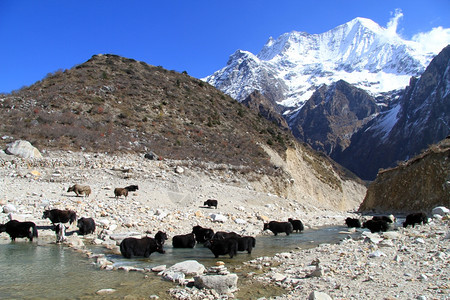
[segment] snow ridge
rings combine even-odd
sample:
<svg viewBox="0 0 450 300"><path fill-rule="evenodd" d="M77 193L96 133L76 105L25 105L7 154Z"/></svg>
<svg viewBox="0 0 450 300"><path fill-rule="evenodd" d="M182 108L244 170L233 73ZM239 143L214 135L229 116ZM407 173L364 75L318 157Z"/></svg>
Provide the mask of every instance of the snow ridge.
<svg viewBox="0 0 450 300"><path fill-rule="evenodd" d="M311 34L295 31L283 34L276 39L270 37L259 53L255 55L247 51L238 50L231 56L226 67L203 79L239 101L244 100L252 91L257 90L266 95L266 89L275 84L278 88L278 93L284 96L271 100L285 107L300 108L310 97L316 88L323 84L329 85L341 79L367 91L375 96L381 93L405 88L408 84L411 76L417 76L422 73L431 60L438 53L425 53L417 42L404 40L393 31L382 27L370 19L356 18L348 22L322 34Z"/></svg>

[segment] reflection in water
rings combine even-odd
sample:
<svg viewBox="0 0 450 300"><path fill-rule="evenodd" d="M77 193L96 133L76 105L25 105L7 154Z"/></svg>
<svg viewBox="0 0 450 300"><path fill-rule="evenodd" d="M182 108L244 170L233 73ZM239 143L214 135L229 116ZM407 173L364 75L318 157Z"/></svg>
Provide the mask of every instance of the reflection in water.
<svg viewBox="0 0 450 300"><path fill-rule="evenodd" d="M166 291L173 287L172 283L163 281L157 275L134 272L112 271L103 271L92 265L91 261L84 256L63 245L47 244L42 241L29 243L23 239L18 239L15 243L2 238L0 245L0 294L2 299L20 298L25 299L50 298L57 299L81 298L85 299L96 297L95 292L101 289L112 288L118 291L106 298L119 298L129 295L141 296L147 298L151 295L157 295L162 299L168 298ZM186 260L196 260L208 267L215 264L216 260L222 260L230 268L243 262L262 256L270 256L276 253L288 251L298 248L310 248L322 243L336 243L345 236L337 233L344 227L326 227L316 230L307 230L303 233L299 234L257 237L256 247L251 254L241 252L231 260L227 255L215 259L210 250L198 244L195 249L175 249L171 247L170 238L165 248L166 254L153 253L148 259L126 259L117 255L107 254L108 259L113 261L115 266L128 265L143 268L149 268L160 265L170 266L178 262ZM105 251L103 247L92 247L93 253L99 253Z"/></svg>

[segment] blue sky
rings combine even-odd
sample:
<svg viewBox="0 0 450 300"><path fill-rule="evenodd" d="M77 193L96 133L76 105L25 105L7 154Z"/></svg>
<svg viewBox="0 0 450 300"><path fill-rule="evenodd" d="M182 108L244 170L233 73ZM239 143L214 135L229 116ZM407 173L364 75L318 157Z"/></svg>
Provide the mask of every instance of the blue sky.
<svg viewBox="0 0 450 300"><path fill-rule="evenodd" d="M0 0L0 92L8 92L32 84L59 69L68 69L87 60L94 54L109 53L139 60L171 70L186 71L193 77L204 77L225 66L229 56L239 48L257 54L270 36L277 37L282 34L293 30L311 33L322 33L358 17L370 18L385 28L396 10L400 9L403 15L398 22L397 32L405 39L410 39L417 34L430 31L436 27L450 28L450 0L395 1L348 0L302 1L298 0L256 1L175 0L171 1L119 1L75 0L35 1Z"/></svg>

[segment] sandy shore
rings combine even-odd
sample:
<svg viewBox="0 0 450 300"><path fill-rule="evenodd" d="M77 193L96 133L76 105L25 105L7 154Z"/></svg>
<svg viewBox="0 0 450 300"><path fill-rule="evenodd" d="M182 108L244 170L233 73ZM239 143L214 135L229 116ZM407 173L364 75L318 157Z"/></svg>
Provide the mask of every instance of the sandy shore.
<svg viewBox="0 0 450 300"><path fill-rule="evenodd" d="M346 216L356 216L351 212L334 211L288 199L255 190L248 179L222 166L196 164L191 162L163 161L152 161L133 155L110 156L106 154L91 154L56 152L46 153L44 161L32 163L9 156L0 156L0 205L11 207L13 211L0 214L0 224L8 221L10 212L15 219L25 219L47 227L50 222L41 218L44 208L74 209L80 217L93 217L98 225L96 234L98 243L110 246L112 242L107 237L112 235L153 234L162 229L170 236L187 233L195 225L256 236L262 234L263 220L286 220L290 217L301 219L308 229L324 225L342 225ZM254 280L282 286L290 292L278 299L306 299L312 291L324 292L334 299L449 299L450 268L449 221L445 219L434 219L430 224L412 228L394 230L393 234L371 235L364 234L358 239L353 235L338 245L324 245L312 250L301 250L253 260L247 264L258 271L247 275ZM66 191L74 183L88 184L93 192L87 199ZM132 184L139 184L139 190L124 198L115 199L113 191L115 187L123 187ZM183 287L192 299L215 298L212 293L194 293ZM218 209L203 208L203 202L210 198L219 200ZM49 230L40 235L50 237L55 235ZM1 238L9 238L3 233Z"/></svg>

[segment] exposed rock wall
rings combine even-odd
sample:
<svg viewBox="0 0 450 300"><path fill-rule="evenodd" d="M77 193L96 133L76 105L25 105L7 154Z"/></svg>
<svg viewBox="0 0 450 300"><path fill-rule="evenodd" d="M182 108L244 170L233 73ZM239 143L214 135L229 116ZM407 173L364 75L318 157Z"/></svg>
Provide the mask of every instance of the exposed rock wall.
<svg viewBox="0 0 450 300"><path fill-rule="evenodd" d="M363 200L366 193L366 186L356 176L353 178L345 176L337 170L331 159L327 160L325 156L318 157L315 151L307 151L307 148L297 144L297 148L289 148L286 153L286 159L281 158L276 152L267 147L265 149L271 157L271 161L283 171L282 176L264 176L259 180L253 182L253 187L257 190L269 192L285 198L291 202L298 202L304 207L315 207L339 211L356 210Z"/></svg>
<svg viewBox="0 0 450 300"><path fill-rule="evenodd" d="M369 187L365 198L359 209L361 211L376 211L405 212L422 211L429 213L435 206L450 206L450 138L447 138L436 146L430 147L427 151L403 164L391 169L380 172L375 180Z"/></svg>

